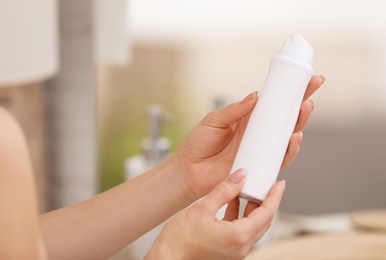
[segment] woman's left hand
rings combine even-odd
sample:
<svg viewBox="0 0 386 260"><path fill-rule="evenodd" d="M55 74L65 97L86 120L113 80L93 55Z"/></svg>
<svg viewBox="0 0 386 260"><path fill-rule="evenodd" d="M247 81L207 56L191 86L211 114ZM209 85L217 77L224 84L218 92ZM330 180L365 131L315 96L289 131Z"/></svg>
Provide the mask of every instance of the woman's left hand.
<svg viewBox="0 0 386 260"><path fill-rule="evenodd" d="M184 174L183 178L187 184L191 193L190 195L193 201L198 199L205 195L229 175L230 170L251 113L258 99L258 94L255 92L247 96L243 101L234 103L210 113L192 130L173 156L178 174ZM299 151L299 146L302 139L302 130L305 128L314 106L313 100L307 100L324 82L324 76L313 76L306 90L297 123L290 141L282 164L282 168L287 167L295 158Z"/></svg>

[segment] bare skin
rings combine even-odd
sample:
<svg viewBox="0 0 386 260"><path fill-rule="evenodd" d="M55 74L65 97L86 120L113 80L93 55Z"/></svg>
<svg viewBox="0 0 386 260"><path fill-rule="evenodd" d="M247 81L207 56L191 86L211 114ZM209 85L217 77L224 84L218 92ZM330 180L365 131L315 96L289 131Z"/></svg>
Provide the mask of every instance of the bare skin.
<svg viewBox="0 0 386 260"><path fill-rule="evenodd" d="M48 259L107 259L128 244L202 197L208 195L202 202L186 209L167 225L169 232L178 227L178 216L199 215L210 217L215 208L222 204L229 203L226 219L229 223L233 223L237 201L235 197L242 184L243 178L237 182L230 180L229 173L232 163L250 114L259 97L256 93L252 93L243 101L234 103L226 107L208 114L191 132L176 151L160 164L134 179L117 186L86 201L38 216L32 171L28 152L23 135L18 125L6 111L0 109L0 177L2 181L0 187L0 256L15 256L8 259L26 259L18 256L24 252L31 259L44 259L47 253ZM250 234L248 245L264 233L280 201L283 190L279 181L272 190L268 201L260 207L252 203L247 204L245 220L250 218L257 233ZM314 76L311 80L306 92L294 133L291 138L282 166L286 167L294 160L298 153L303 131L311 114L314 103L308 99L323 83L324 77ZM238 257L249 248L244 246L230 254ZM175 242L167 240L167 235L161 235L162 246ZM192 237L184 237L187 249ZM212 246L223 253L224 245ZM217 226L213 225L213 230L208 229L204 235L211 234ZM219 191L226 195L221 201L218 196ZM151 253L158 253L159 246L155 246ZM229 225L225 224L223 229L235 230ZM204 253L206 248L196 248ZM228 236L234 235L228 231ZM45 245L44 249L41 236Z"/></svg>
<svg viewBox="0 0 386 260"><path fill-rule="evenodd" d="M37 197L35 193L34 180L31 164L26 142L23 134L17 122L4 109L0 108L0 213L0 259L45 259L45 252L37 223L38 223Z"/></svg>

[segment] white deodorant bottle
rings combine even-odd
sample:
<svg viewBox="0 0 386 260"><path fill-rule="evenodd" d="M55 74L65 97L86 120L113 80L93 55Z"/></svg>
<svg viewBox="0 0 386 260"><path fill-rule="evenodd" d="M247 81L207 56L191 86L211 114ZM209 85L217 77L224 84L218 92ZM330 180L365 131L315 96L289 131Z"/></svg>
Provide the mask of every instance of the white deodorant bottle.
<svg viewBox="0 0 386 260"><path fill-rule="evenodd" d="M247 174L245 184L239 196L248 200L259 203L263 201L276 180L291 136L293 132L299 113L305 91L313 73L311 65L313 54L313 49L299 34L293 34L287 40L282 47L279 53L272 58L267 77L264 85L259 96L259 99L252 113L236 156L231 172L233 172L240 168L247 169Z"/></svg>

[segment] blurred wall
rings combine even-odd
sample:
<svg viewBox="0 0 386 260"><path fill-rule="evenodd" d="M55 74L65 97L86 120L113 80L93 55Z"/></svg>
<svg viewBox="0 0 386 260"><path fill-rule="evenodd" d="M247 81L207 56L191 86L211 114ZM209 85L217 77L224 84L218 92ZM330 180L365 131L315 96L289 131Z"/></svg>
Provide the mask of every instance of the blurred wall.
<svg viewBox="0 0 386 260"><path fill-rule="evenodd" d="M302 214L321 214L341 212L347 212L364 209L386 208L386 193L385 189L386 179L386 165L385 161L386 149L386 122L377 120L363 120L351 128L341 129L332 128L327 126L321 127L309 127L304 133L304 138L298 158L290 167L281 173L280 179L286 179L287 183L286 193L281 206L281 210L289 213Z"/></svg>

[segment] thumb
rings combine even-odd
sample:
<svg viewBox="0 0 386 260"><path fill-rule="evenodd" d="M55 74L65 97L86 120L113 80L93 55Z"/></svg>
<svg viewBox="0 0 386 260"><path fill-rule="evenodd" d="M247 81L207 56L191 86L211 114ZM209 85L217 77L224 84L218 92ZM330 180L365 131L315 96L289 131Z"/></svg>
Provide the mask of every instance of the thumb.
<svg viewBox="0 0 386 260"><path fill-rule="evenodd" d="M226 179L217 185L201 202L205 204L205 208L211 213L215 215L218 210L224 205L236 197L241 190L243 186L245 177L247 173L245 169L239 169L233 173Z"/></svg>
<svg viewBox="0 0 386 260"><path fill-rule="evenodd" d="M208 116L203 119L202 124L207 126L218 127L227 127L237 122L250 113L253 109L257 101L258 97L258 92L253 92L246 96L242 102L236 102L217 110L210 112Z"/></svg>

